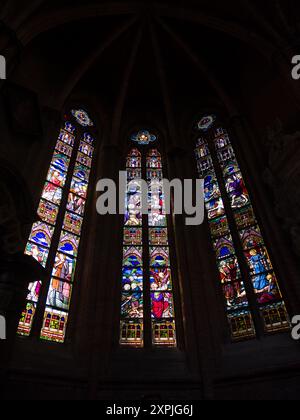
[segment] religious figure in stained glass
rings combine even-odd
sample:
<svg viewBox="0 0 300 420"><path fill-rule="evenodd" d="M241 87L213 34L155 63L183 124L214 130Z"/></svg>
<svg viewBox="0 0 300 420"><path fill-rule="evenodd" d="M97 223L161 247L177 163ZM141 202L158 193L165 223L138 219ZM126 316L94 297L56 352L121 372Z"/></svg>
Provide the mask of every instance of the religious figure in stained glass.
<svg viewBox="0 0 300 420"><path fill-rule="evenodd" d="M151 149L144 155L138 148L131 150L127 157L127 173L128 185L126 193L126 209L124 233L122 295L120 337L120 344L133 347L144 347L144 334L152 333L152 342L154 346L161 346L176 347L176 328L173 289L169 247L167 218L164 212L164 195L162 186L163 168L161 156L157 149ZM141 180L144 173L148 183L148 203L149 207L148 222L146 227L141 212ZM148 146L158 139L146 129L132 136L131 140L140 146ZM146 307L151 315L152 332L144 331L144 320ZM149 246L149 258L145 259L142 245ZM150 302L144 302L144 290L148 290L150 297ZM143 233L147 227L149 241L147 245ZM145 277L145 270L149 270L147 275Z"/></svg>
<svg viewBox="0 0 300 420"><path fill-rule="evenodd" d="M66 122L60 132L56 144L37 213L40 221L34 223L26 246L25 253L33 257L44 267L48 266L52 274L48 284L43 285L40 281L30 285L26 307L23 311L18 330L19 335L30 336L42 288L46 286L48 291L43 324L40 336L43 340L64 343L69 313L72 293L81 236L88 192L88 186L94 150L94 137L86 132L81 135L77 135L77 127L70 122ZM77 124L83 127L94 125L85 111L77 111L73 113ZM54 243L54 232L60 233L59 242ZM62 202L67 203L63 211L63 216L59 217ZM55 250L53 260L48 257L53 249ZM71 186L69 191L65 188L71 181ZM69 170L74 167L73 173Z"/></svg>
<svg viewBox="0 0 300 420"><path fill-rule="evenodd" d="M226 305L226 309L232 338L238 340L245 338L253 338L256 333L246 291L245 282L253 289L260 307L260 312L266 332L283 331L289 329L290 324L285 306L271 262L252 206L250 197L227 130L217 125L217 116L204 116L198 125L198 129L203 133L203 137L197 140L195 152L199 176L204 178L205 198L207 213L217 259L221 282ZM234 230L238 232L245 257L244 261L238 257L235 250L236 246L232 239ZM229 223L226 209L224 204L226 199L229 203L235 224ZM246 263L250 278L242 278L240 267ZM214 169L217 164L223 177L219 178ZM222 196L220 186L223 182L227 196ZM211 152L213 147L218 155L215 163Z"/></svg>

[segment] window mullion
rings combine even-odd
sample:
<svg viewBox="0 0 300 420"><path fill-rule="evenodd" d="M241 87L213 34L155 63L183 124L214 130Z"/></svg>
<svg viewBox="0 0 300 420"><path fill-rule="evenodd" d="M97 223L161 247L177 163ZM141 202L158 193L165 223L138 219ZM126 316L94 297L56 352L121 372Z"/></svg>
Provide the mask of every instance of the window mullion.
<svg viewBox="0 0 300 420"><path fill-rule="evenodd" d="M149 228L148 230L149 222L149 215L143 215L143 244L144 266L144 346L147 350L152 348L152 334L151 311L151 304L150 281L150 261L149 238ZM147 163L146 152L142 156L142 179L147 181ZM148 190L147 192L147 202L148 200ZM148 202L147 203L147 207L149 207Z"/></svg>

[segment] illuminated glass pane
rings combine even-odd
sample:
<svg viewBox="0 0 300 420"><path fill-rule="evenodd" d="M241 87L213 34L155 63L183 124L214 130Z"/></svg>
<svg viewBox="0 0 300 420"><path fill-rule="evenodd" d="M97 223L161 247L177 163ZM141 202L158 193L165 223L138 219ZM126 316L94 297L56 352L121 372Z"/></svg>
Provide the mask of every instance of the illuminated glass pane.
<svg viewBox="0 0 300 420"><path fill-rule="evenodd" d="M141 179L142 175L141 169L127 169L127 179L129 182L133 180Z"/></svg>
<svg viewBox="0 0 300 420"><path fill-rule="evenodd" d="M76 259L61 253L57 253L55 258L55 262L53 268L52 276L55 277L71 282L73 282L75 273L76 263Z"/></svg>
<svg viewBox="0 0 300 420"><path fill-rule="evenodd" d="M241 274L237 258L233 257L228 259L219 261L218 264L219 271L220 275L221 283L235 282L236 281L241 277Z"/></svg>
<svg viewBox="0 0 300 420"><path fill-rule="evenodd" d="M52 225L55 225L57 218L59 210L59 208L55 205L49 202L42 199L40 202L38 210L38 215L43 221Z"/></svg>
<svg viewBox="0 0 300 420"><path fill-rule="evenodd" d="M235 255L235 251L232 238L230 234L227 236L219 239L215 241L214 242L214 246L217 256L218 259L222 259L230 257Z"/></svg>
<svg viewBox="0 0 300 420"><path fill-rule="evenodd" d="M154 227L167 227L167 218L165 213L163 187L162 182L152 180L149 184L149 192L148 196L149 204L149 226Z"/></svg>
<svg viewBox="0 0 300 420"><path fill-rule="evenodd" d="M243 249L246 250L253 248L255 248L263 244L264 243L260 230L258 226L244 230L240 232L240 237L241 237Z"/></svg>
<svg viewBox="0 0 300 420"><path fill-rule="evenodd" d="M123 345L127 345L131 347L142 347L143 343L143 322L138 320L139 321L132 321L128 320L126 321L121 321L120 328L121 333L120 334L120 344Z"/></svg>
<svg viewBox="0 0 300 420"><path fill-rule="evenodd" d="M143 291L143 269L140 267L134 268L130 268L124 267L123 270L123 278L122 282L123 292L127 293L129 292L133 292L138 288Z"/></svg>
<svg viewBox="0 0 300 420"><path fill-rule="evenodd" d="M86 143L91 144L93 144L95 140L94 139L92 135L88 133L85 133L83 137L83 139Z"/></svg>
<svg viewBox="0 0 300 420"><path fill-rule="evenodd" d="M73 178L71 183L71 187L70 192L79 196L85 199L87 198L87 196L88 184L85 182L79 179L75 178Z"/></svg>
<svg viewBox="0 0 300 420"><path fill-rule="evenodd" d="M150 278L151 290L154 291L171 291L172 289L172 283L171 270L168 268L151 268L150 271Z"/></svg>
<svg viewBox="0 0 300 420"><path fill-rule="evenodd" d="M45 185L42 195L42 198L56 205L60 205L62 198L62 189L57 186L52 184L52 183L47 182Z"/></svg>
<svg viewBox="0 0 300 420"><path fill-rule="evenodd" d="M259 275L268 271L272 270L272 265L269 258L266 248L262 247L257 247L259 248L251 249L250 251L246 251L245 254L251 273L251 275Z"/></svg>
<svg viewBox="0 0 300 420"><path fill-rule="evenodd" d="M233 340L238 340L246 338L255 338L256 334L254 325L251 313L247 310L242 310L228 315L231 333Z"/></svg>
<svg viewBox="0 0 300 420"><path fill-rule="evenodd" d="M215 144L217 149L222 149L230 144L230 140L228 134L223 134L215 140Z"/></svg>
<svg viewBox="0 0 300 420"><path fill-rule="evenodd" d="M157 182L156 184L154 180L151 184L150 189L148 194L148 198L150 210L160 212L160 214L163 214L164 206L164 195L162 191L155 188L161 188Z"/></svg>
<svg viewBox="0 0 300 420"><path fill-rule="evenodd" d="M30 243L28 243L25 250L25 254L30 256L34 258L37 261L44 267L46 267L47 262L49 253L49 250L40 246L36 244Z"/></svg>
<svg viewBox="0 0 300 420"><path fill-rule="evenodd" d="M151 306L152 318L158 319L165 319L174 318L175 314L174 313L174 309L173 296L171 293L153 292L155 293L151 293Z"/></svg>
<svg viewBox="0 0 300 420"><path fill-rule="evenodd" d="M162 180L163 178L163 174L162 170L158 169L148 169L147 172L147 179L150 180Z"/></svg>
<svg viewBox="0 0 300 420"><path fill-rule="evenodd" d="M130 153L127 158L126 167L129 168L141 168L141 156L140 152L136 149L133 149Z"/></svg>
<svg viewBox="0 0 300 420"><path fill-rule="evenodd" d="M197 159L201 159L209 155L210 154L208 146L206 143L206 142L200 140L199 143L200 143L195 150L196 155Z"/></svg>
<svg viewBox="0 0 300 420"><path fill-rule="evenodd" d="M88 167L89 168L91 168L92 164L92 160L91 158L84 154L79 152L77 156L77 162Z"/></svg>
<svg viewBox="0 0 300 420"><path fill-rule="evenodd" d="M68 121L68 122L65 123L65 131L70 132L68 133L74 134L76 132L76 128L75 127L72 123Z"/></svg>
<svg viewBox="0 0 300 420"><path fill-rule="evenodd" d="M130 199L131 196L135 196L137 194L141 194L142 192L142 187L141 180L139 179L134 179L129 182L127 186L127 195Z"/></svg>
<svg viewBox="0 0 300 420"><path fill-rule="evenodd" d="M144 146L154 142L157 140L157 136L151 133L147 130L142 130L136 133L135 133L131 136L131 140L139 144L140 145Z"/></svg>
<svg viewBox="0 0 300 420"><path fill-rule="evenodd" d="M149 189L149 197L156 196L160 198L161 201L164 198L163 185L163 184L162 180L155 179L151 179L148 183Z"/></svg>
<svg viewBox="0 0 300 420"><path fill-rule="evenodd" d="M214 115L205 115L205 116L201 118L201 119L197 124L197 128L201 131L206 132L213 127L214 124L216 120L216 116Z"/></svg>
<svg viewBox="0 0 300 420"><path fill-rule="evenodd" d="M252 206L251 206L244 208L235 210L234 214L237 225L239 229L245 228L249 226L253 225L257 223L256 220L253 210Z"/></svg>
<svg viewBox="0 0 300 420"><path fill-rule="evenodd" d="M290 331L290 322L288 314L284 303L282 302L271 305L268 305L261 310L261 314L264 321L265 329L266 333L274 333L280 331Z"/></svg>
<svg viewBox="0 0 300 420"><path fill-rule="evenodd" d="M150 228L149 231L149 241L150 245L155 246L168 246L168 229L166 228L162 228L158 227L160 228Z"/></svg>
<svg viewBox="0 0 300 420"><path fill-rule="evenodd" d="M175 321L152 321L152 330L153 344L158 346L175 347L176 345L176 328Z"/></svg>
<svg viewBox="0 0 300 420"><path fill-rule="evenodd" d="M47 248L50 248L53 234L54 232L54 228L46 224L41 222L38 222L33 225L31 233L29 240L34 243Z"/></svg>
<svg viewBox="0 0 300 420"><path fill-rule="evenodd" d="M165 247L158 247L152 248L151 246L150 251L150 266L156 268L165 267L169 267L170 263L169 250L169 248Z"/></svg>
<svg viewBox="0 0 300 420"><path fill-rule="evenodd" d="M204 192L205 202L208 202L213 199L218 199L221 195L217 179L215 174L213 173L207 175L204 179Z"/></svg>
<svg viewBox="0 0 300 420"><path fill-rule="evenodd" d="M147 160L147 168L156 169L162 169L162 164L161 157L158 155L153 155L148 159Z"/></svg>
<svg viewBox="0 0 300 420"><path fill-rule="evenodd" d="M151 212L149 215L149 226L156 227L166 227L167 225L167 217L164 215L160 214L157 212Z"/></svg>
<svg viewBox="0 0 300 420"><path fill-rule="evenodd" d="M62 187L65 185L66 179L66 173L63 172L52 166L51 166L48 173L47 177L47 181L51 182L54 186Z"/></svg>
<svg viewBox="0 0 300 420"><path fill-rule="evenodd" d="M198 160L197 165L200 177L204 177L206 174L212 170L213 170L213 162L211 156L209 156L199 161Z"/></svg>
<svg viewBox="0 0 300 420"><path fill-rule="evenodd" d="M223 173L224 177L231 176L236 173L241 171L236 161L235 161L226 165L222 165L223 169Z"/></svg>
<svg viewBox="0 0 300 420"><path fill-rule="evenodd" d="M226 283L222 285L223 291L225 297L227 309L229 311L235 310L248 307L248 302L246 292L244 285L244 283L240 281L236 281L231 283Z"/></svg>
<svg viewBox="0 0 300 420"><path fill-rule="evenodd" d="M90 171L87 167L82 165L78 163L76 163L74 171L74 176L79 179L83 181L87 182L89 181Z"/></svg>
<svg viewBox="0 0 300 420"><path fill-rule="evenodd" d="M76 194L70 193L68 197L67 210L71 211L81 216L83 216L85 211L85 207L86 201L81 197L74 195Z"/></svg>
<svg viewBox="0 0 300 420"><path fill-rule="evenodd" d="M92 158L94 149L92 146L82 141L80 142L79 151L90 158Z"/></svg>
<svg viewBox="0 0 300 420"><path fill-rule="evenodd" d="M210 226L212 237L218 237L227 235L229 232L229 228L228 221L226 216L223 216L223 217L210 221Z"/></svg>
<svg viewBox="0 0 300 420"><path fill-rule="evenodd" d="M123 251L123 266L132 268L139 267L143 265L142 253L143 251L141 247L125 247Z"/></svg>
<svg viewBox="0 0 300 420"><path fill-rule="evenodd" d="M241 173L237 173L226 179L226 188L229 195L231 202L232 209L244 207L250 203L249 195L244 183L244 181Z"/></svg>
<svg viewBox="0 0 300 420"><path fill-rule="evenodd" d="M70 159L65 155L60 153L54 153L51 163L52 167L53 167L59 171L62 172L67 172L70 163Z"/></svg>
<svg viewBox="0 0 300 420"><path fill-rule="evenodd" d="M225 215L225 210L223 200L221 197L218 199L214 199L209 202L205 204L207 211L209 220L214 219L221 216Z"/></svg>
<svg viewBox="0 0 300 420"><path fill-rule="evenodd" d="M74 146L75 139L74 135L73 135L68 132L64 130L61 130L59 137L59 140L68 145L72 147Z"/></svg>
<svg viewBox="0 0 300 420"><path fill-rule="evenodd" d="M142 238L143 232L141 228L130 227L126 227L125 229L124 227L124 245L134 245L132 246L142 245Z"/></svg>
<svg viewBox="0 0 300 420"><path fill-rule="evenodd" d="M39 298L42 286L42 285L41 281L36 281L38 282L30 283L28 287L28 291L27 300L31 302L37 303Z"/></svg>
<svg viewBox="0 0 300 420"><path fill-rule="evenodd" d="M59 252L62 252L72 256L77 256L80 239L72 234L63 231L61 235L59 244L58 249Z"/></svg>
<svg viewBox="0 0 300 420"><path fill-rule="evenodd" d="M130 292L123 292L122 295L121 314L122 318L129 319L142 319L143 317L143 295L142 291L138 287L134 292L128 291Z"/></svg>
<svg viewBox="0 0 300 420"><path fill-rule="evenodd" d="M76 235L80 236L83 222L83 220L80 216L70 213L71 212L66 212L64 222L63 229L64 229L69 232L76 234Z"/></svg>
<svg viewBox="0 0 300 420"><path fill-rule="evenodd" d="M58 140L57 144L56 145L56 149L57 151L62 153L70 157L72 156L73 149L72 147L67 145L67 144L62 142Z"/></svg>
<svg viewBox="0 0 300 420"><path fill-rule="evenodd" d="M22 313L18 328L18 334L22 336L27 337L30 335L36 311L36 304L29 302L27 302L26 307Z"/></svg>
<svg viewBox="0 0 300 420"><path fill-rule="evenodd" d="M218 159L221 164L224 163L226 163L228 160L235 159L235 154L233 150L232 146L228 146L218 151L217 156L218 154Z"/></svg>
<svg viewBox="0 0 300 420"><path fill-rule="evenodd" d="M70 306L71 297L72 291L72 284L68 282L63 282L57 279L53 278L52 277L51 281L47 298L47 305L61 310L68 310Z"/></svg>
<svg viewBox="0 0 300 420"><path fill-rule="evenodd" d="M264 273L257 276L252 277L252 281L254 290L257 296L257 300L260 305L262 305L276 301L281 300L282 296L278 287L277 279L275 273Z"/></svg>
<svg viewBox="0 0 300 420"><path fill-rule="evenodd" d="M48 341L58 342L59 343L63 343L65 339L65 335L67 322L68 318L68 314L65 312L47 307L44 316L44 320L43 327L41 333L41 339Z"/></svg>
<svg viewBox="0 0 300 420"><path fill-rule="evenodd" d="M92 121L87 112L81 109L77 110L72 110L71 112L78 124L79 124L83 127L93 127L94 125L93 121Z"/></svg>
<svg viewBox="0 0 300 420"><path fill-rule="evenodd" d="M125 223L126 226L141 226L142 224L141 200L141 196L139 193L135 193L137 194L128 195L126 201Z"/></svg>

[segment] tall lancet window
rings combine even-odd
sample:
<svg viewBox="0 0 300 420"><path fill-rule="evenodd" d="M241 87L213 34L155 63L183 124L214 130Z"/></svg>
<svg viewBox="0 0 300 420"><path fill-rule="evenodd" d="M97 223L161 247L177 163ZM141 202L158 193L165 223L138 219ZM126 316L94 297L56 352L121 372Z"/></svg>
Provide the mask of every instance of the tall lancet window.
<svg viewBox="0 0 300 420"><path fill-rule="evenodd" d="M120 344L124 346L142 347L146 344L145 336L151 337L152 346L176 347L176 328L172 276L169 242L168 218L164 211L165 203L163 187L163 166L161 153L151 144L157 142L157 137L144 130L132 136L132 140L138 145L130 151L127 157L127 181L126 208L123 249L123 270L120 339ZM148 194L148 215L142 215L142 179L147 186Z"/></svg>
<svg viewBox="0 0 300 420"><path fill-rule="evenodd" d="M274 333L288 330L290 326L288 315L266 245L258 223L244 179L233 148L228 131L218 125L216 116L204 116L197 127L201 134L197 139L196 154L199 176L204 179L205 191L205 201L213 245L216 253L217 263L232 340L238 340L256 337L258 327L266 333Z"/></svg>
<svg viewBox="0 0 300 420"><path fill-rule="evenodd" d="M70 116L70 120L64 124L59 134L37 211L37 222L33 225L25 251L26 254L36 259L51 275L46 282L38 282L30 284L26 307L23 312L19 325L18 334L22 336L31 336L35 322L41 321L37 331L41 339L60 343L64 343L71 302L72 290L78 284L79 280L76 276L76 266L79 255L82 229L84 221L86 203L88 196L88 189L94 151L94 138L91 131L94 125L87 113L82 110L73 110Z"/></svg>

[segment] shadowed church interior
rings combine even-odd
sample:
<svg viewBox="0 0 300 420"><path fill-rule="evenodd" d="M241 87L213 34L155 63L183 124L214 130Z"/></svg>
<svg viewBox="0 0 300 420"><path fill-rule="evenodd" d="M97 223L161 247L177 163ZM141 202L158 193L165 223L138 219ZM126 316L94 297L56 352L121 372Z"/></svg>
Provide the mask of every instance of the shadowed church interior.
<svg viewBox="0 0 300 420"><path fill-rule="evenodd" d="M293 317L300 314L300 218L299 214L300 150L300 82L292 78L292 57L300 53L300 4L292 0L237 1L199 0L145 1L63 0L0 0L0 54L5 58L7 79L0 80L0 316L6 323L6 340L0 340L0 399L43 400L259 400L298 399L300 391L300 345L291 335ZM166 214L163 180L204 180L205 221L199 225L186 225L186 214ZM96 206L100 196L98 181L104 178L118 183L120 170L128 174L124 188L125 214L100 214ZM141 180L147 181L149 215L141 213ZM194 193L194 202L204 197Z"/></svg>

